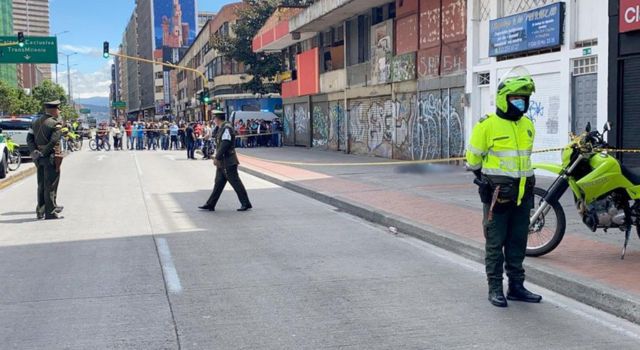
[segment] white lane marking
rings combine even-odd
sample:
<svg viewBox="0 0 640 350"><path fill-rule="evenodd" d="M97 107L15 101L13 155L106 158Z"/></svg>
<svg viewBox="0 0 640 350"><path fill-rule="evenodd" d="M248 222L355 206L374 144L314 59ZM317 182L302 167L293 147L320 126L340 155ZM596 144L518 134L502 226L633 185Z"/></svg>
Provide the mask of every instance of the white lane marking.
<svg viewBox="0 0 640 350"><path fill-rule="evenodd" d="M552 291L531 283L544 295L544 302L554 305L568 312L600 325L620 334L636 340L640 340L640 327L633 323L587 305ZM401 234L395 237L401 237L405 243L438 257L453 264L457 265L475 273L484 274L484 267L483 265L459 256L413 237Z"/></svg>
<svg viewBox="0 0 640 350"><path fill-rule="evenodd" d="M143 175L143 172L139 163L138 158L136 153L133 153L134 158L137 170L140 177L144 176Z"/></svg>
<svg viewBox="0 0 640 350"><path fill-rule="evenodd" d="M104 155L100 155L97 157L97 161L101 161L105 159L107 157Z"/></svg>
<svg viewBox="0 0 640 350"><path fill-rule="evenodd" d="M163 156L169 160L174 161L176 160L176 157L172 155L165 155Z"/></svg>
<svg viewBox="0 0 640 350"><path fill-rule="evenodd" d="M157 247L161 262L162 270L163 270L168 291L173 294L179 294L182 290L182 286L172 259L171 253L167 242L165 238L157 238L156 241Z"/></svg>

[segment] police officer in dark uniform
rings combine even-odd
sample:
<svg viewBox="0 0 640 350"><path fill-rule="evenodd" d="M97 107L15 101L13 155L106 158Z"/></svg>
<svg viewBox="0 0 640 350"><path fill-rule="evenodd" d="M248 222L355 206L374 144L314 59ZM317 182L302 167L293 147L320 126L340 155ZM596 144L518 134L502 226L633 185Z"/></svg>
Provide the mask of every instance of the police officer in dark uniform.
<svg viewBox="0 0 640 350"><path fill-rule="evenodd" d="M216 149L214 160L214 164L217 168L214 188L212 193L205 205L198 207L202 210L215 211L215 207L224 188L227 182L229 182L238 196L241 206L237 211L246 211L252 208L247 192L238 174L238 167L239 163L235 149L235 131L231 123L227 122L225 113L222 111L213 111L216 126L214 134Z"/></svg>
<svg viewBox="0 0 640 350"><path fill-rule="evenodd" d="M37 180L38 184L36 213L38 219L52 220L61 218L60 214L64 207L56 205L58 183L60 178L60 167L62 160L62 155L60 145L60 141L63 134L63 128L62 123L59 119L59 111L60 101L52 101L44 104L45 110L44 115L34 121L27 137L27 141L31 154L32 159L37 168Z"/></svg>

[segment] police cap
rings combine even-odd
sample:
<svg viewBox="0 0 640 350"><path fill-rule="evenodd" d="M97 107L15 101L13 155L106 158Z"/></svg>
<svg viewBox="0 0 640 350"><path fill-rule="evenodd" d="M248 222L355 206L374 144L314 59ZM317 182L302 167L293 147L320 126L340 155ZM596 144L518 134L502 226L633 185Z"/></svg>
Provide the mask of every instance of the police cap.
<svg viewBox="0 0 640 350"><path fill-rule="evenodd" d="M57 100L53 101L46 102L44 103L44 107L47 109L52 109L57 108L61 105L61 101Z"/></svg>

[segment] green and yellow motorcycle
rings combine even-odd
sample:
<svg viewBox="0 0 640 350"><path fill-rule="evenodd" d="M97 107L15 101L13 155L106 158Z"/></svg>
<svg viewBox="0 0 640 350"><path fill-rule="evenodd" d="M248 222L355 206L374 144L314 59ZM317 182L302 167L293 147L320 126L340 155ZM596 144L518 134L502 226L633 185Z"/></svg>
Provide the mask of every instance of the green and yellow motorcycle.
<svg viewBox="0 0 640 350"><path fill-rule="evenodd" d="M606 123L602 134L597 131L592 131L589 123L586 128L586 132L575 138L562 152L562 164L534 164L534 169L542 169L559 175L547 191L538 187L534 189L535 203L530 220L527 255L536 257L544 255L554 250L560 243L564 237L566 226L565 214L559 200L569 188L573 192L576 206L584 224L594 233L597 229L619 229L626 234L621 258L624 259L631 232L634 225L640 237L640 169L632 169L624 166L612 155L607 151L611 149L604 139L604 135L610 130L610 124Z"/></svg>

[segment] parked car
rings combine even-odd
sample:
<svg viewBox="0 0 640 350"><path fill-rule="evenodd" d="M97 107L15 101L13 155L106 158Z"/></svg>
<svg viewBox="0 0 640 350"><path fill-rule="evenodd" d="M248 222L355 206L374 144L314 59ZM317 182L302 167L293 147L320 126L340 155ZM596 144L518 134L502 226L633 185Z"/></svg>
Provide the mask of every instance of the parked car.
<svg viewBox="0 0 640 350"><path fill-rule="evenodd" d="M38 115L34 115L30 116L25 116L4 118L0 118L0 129L3 129L4 133L12 138L14 142L18 144L20 153L24 157L28 157L30 154L27 143L27 135L31 127L33 120L39 117Z"/></svg>

